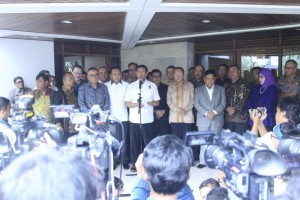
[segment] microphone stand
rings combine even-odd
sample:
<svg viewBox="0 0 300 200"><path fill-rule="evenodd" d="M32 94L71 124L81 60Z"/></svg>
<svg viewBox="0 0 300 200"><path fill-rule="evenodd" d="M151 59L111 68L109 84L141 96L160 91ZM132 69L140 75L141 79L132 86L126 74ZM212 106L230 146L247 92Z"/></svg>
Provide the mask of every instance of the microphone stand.
<svg viewBox="0 0 300 200"><path fill-rule="evenodd" d="M138 112L140 120L139 126L140 142L141 152L139 153L142 153L143 149L143 145L141 144L143 144L142 140L143 142L142 135L142 122L141 111L141 107L142 103L141 105L142 100L141 93L142 84L142 80L139 80L139 92L138 107Z"/></svg>

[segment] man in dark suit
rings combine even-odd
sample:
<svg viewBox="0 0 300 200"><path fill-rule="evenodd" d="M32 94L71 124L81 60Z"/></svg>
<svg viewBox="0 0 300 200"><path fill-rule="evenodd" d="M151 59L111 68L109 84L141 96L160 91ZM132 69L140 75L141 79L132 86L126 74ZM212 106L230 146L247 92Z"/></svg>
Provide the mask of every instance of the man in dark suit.
<svg viewBox="0 0 300 200"><path fill-rule="evenodd" d="M156 85L157 86L160 98L160 103L158 106L154 107L154 123L153 130L156 135L163 135L168 134L170 133L169 116L169 108L167 104L166 95L167 95L168 85L165 84L161 82L162 78L162 74L160 70L156 69L155 68L152 72L151 77L152 75L152 80Z"/></svg>
<svg viewBox="0 0 300 200"><path fill-rule="evenodd" d="M207 70L204 75L204 79L205 85L198 87L195 91L194 102L194 106L197 111L197 122L198 131L203 131L212 130L218 133L222 130L224 123L224 111L226 104L226 98L225 91L224 87L215 84L216 78L216 74L214 70ZM204 152L206 147L202 145L200 153L200 164L197 166L200 168L204 167L205 163L204 158Z"/></svg>

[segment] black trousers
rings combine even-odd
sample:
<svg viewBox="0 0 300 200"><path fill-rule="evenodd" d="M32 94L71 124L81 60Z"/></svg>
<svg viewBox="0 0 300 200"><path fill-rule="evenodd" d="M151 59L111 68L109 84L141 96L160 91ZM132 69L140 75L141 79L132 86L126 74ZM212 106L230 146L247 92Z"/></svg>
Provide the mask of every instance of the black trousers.
<svg viewBox="0 0 300 200"><path fill-rule="evenodd" d="M153 123L142 124L140 129L140 124L136 123L131 123L130 121L129 125L130 135L130 160L132 164L136 164L135 163L140 153L142 153L143 150L146 145L156 136L155 133L153 133L152 129Z"/></svg>
<svg viewBox="0 0 300 200"><path fill-rule="evenodd" d="M171 130L173 135L175 135L181 139L185 139L186 132L192 131L193 129L193 123L171 123Z"/></svg>

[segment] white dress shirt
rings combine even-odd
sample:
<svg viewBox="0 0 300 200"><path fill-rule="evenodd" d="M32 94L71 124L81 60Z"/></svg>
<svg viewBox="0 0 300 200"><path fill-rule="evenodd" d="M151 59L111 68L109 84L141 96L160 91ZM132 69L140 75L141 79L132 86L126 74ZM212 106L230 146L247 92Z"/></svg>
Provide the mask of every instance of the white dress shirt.
<svg viewBox="0 0 300 200"><path fill-rule="evenodd" d="M142 124L151 123L154 121L153 113L154 111L153 106L148 105L147 102L160 100L160 98L157 87L154 83L147 80L145 80L145 81L142 85L141 90L141 94L143 107L141 109L141 122ZM139 87L139 80L138 80L128 85L124 101L132 102L134 103L138 102L140 90ZM129 117L129 121L133 123L140 123L140 116L138 111L138 107L128 109L130 110Z"/></svg>
<svg viewBox="0 0 300 200"><path fill-rule="evenodd" d="M110 82L105 83L108 89L110 97L110 114L115 118L123 122L126 121L128 121L128 113L127 108L125 105L124 98L126 93L127 87L129 84L126 82L125 81L121 81L117 84L112 81L108 81Z"/></svg>

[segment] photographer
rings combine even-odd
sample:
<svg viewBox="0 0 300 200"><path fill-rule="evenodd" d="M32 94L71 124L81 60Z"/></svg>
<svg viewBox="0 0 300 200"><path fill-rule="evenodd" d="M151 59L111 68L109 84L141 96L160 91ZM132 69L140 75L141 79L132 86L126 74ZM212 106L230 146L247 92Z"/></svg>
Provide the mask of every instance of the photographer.
<svg viewBox="0 0 300 200"><path fill-rule="evenodd" d="M138 171L138 178L131 194L131 200L151 200L153 199L158 200L167 199L171 200L175 199L182 200L193 200L194 198L191 190L187 184L187 181L189 177L190 168L192 163L192 152L191 148L186 146L182 140L172 135L168 135L164 136L159 136L152 140L146 147L143 154L140 155L136 163L137 173Z"/></svg>
<svg viewBox="0 0 300 200"><path fill-rule="evenodd" d="M259 140L266 145L272 150L277 151L279 141L283 136L282 131L282 130L287 129L291 129L296 128L296 127L300 120L299 116L300 112L300 106L298 102L298 99L294 97L284 97L279 103L277 107L277 111L275 116L276 120L276 126L274 127L272 132L268 132L263 122L266 119L267 115L266 113L262 113L261 118L258 114L256 109L252 111L254 112L250 113L250 116L253 121L253 126L251 132L257 135L258 135L258 131L260 133L261 137ZM288 131L283 131L283 132L287 132Z"/></svg>

